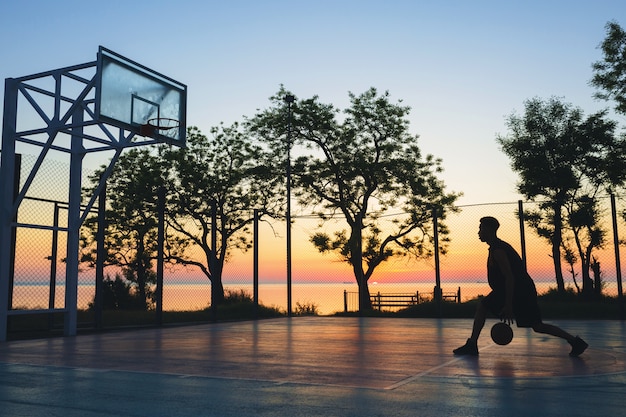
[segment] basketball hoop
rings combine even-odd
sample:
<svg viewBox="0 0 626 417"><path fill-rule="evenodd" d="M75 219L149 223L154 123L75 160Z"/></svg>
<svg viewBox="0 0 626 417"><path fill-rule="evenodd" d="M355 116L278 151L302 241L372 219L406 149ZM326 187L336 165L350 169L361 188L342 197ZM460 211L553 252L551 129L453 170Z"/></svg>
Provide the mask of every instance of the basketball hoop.
<svg viewBox="0 0 626 417"><path fill-rule="evenodd" d="M178 128L180 125L180 121L176 119L168 118L153 118L148 120L145 124L141 125L139 133L145 137L153 137L156 135L154 134L167 135L168 131Z"/></svg>

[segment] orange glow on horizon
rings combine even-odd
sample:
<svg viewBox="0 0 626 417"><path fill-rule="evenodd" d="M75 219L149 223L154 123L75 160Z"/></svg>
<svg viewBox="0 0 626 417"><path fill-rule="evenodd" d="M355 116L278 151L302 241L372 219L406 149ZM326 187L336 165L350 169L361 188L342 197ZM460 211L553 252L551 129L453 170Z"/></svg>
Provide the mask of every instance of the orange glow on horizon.
<svg viewBox="0 0 626 417"><path fill-rule="evenodd" d="M451 231L446 255L440 255L440 278L442 285L448 282L486 282L486 261L489 247L477 238L478 220L482 215L494 214L483 207L471 207L456 215L450 215L446 223ZM355 279L351 266L332 253L320 254L310 241L310 236L318 230L316 220L297 219L293 231L292 254L292 279L294 283L353 283ZM16 279L39 283L48 281L50 272L51 231L19 229L16 253ZM261 224L259 247L259 279L261 283L286 282L286 242L284 236L284 225L278 222L273 225ZM388 283L435 282L436 276L434 259L416 261L405 257L397 257L379 265L369 282ZM549 245L527 228L526 233L526 250L529 272L535 280L550 281L554 279L554 268ZM223 277L224 282L253 282L253 250L245 252L233 250L230 259L225 265ZM506 216L496 214L502 224L499 236L510 243L520 252L519 222L513 213L512 207L507 207L508 211ZM165 275L168 282L209 282L197 268L177 266L172 268L166 265ZM611 269L614 264L613 246L609 244L602 250L595 253L602 264L603 275L610 283L613 278ZM61 232L58 246L59 250L57 276L58 282L64 279L64 263L60 261L65 255L66 243ZM563 272L566 285L573 282L567 265L562 261ZM578 283L580 284L580 266L576 265ZM91 275L93 271L86 271L85 276Z"/></svg>

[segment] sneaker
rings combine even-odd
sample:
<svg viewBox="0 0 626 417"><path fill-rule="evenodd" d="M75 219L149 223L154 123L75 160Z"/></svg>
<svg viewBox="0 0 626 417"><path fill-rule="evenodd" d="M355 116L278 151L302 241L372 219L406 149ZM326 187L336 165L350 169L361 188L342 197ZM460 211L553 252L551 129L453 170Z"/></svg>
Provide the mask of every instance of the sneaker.
<svg viewBox="0 0 626 417"><path fill-rule="evenodd" d="M468 339L465 345L453 350L454 355L469 355L476 356L479 354L478 351L477 344L476 342L471 340L472 339Z"/></svg>
<svg viewBox="0 0 626 417"><path fill-rule="evenodd" d="M572 342L568 342L571 344L572 348L570 353L569 354L570 356L575 357L579 356L581 354L587 349L588 345L584 340L577 336L576 337Z"/></svg>

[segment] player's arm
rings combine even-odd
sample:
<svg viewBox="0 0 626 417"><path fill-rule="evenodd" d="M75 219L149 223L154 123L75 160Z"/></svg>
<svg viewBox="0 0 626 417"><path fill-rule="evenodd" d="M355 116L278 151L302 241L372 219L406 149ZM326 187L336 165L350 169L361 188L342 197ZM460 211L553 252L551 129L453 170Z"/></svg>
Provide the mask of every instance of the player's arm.
<svg viewBox="0 0 626 417"><path fill-rule="evenodd" d="M505 278L505 306L501 314L503 319L512 321L514 319L513 306L514 284L514 277L510 263L505 250L501 249L498 249L493 252L493 257L495 262Z"/></svg>

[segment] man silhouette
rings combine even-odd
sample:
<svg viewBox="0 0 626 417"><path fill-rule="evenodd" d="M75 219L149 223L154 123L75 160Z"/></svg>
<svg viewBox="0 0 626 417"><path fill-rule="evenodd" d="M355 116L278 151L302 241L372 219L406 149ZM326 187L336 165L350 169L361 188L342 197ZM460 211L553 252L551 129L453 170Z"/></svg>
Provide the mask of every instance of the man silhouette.
<svg viewBox="0 0 626 417"><path fill-rule="evenodd" d="M574 336L554 325L543 323L540 310L537 301L537 292L533 281L526 271L521 258L512 246L497 237L499 222L493 217L482 217L480 221L478 236L480 240L490 245L487 265L488 273L488 281L492 291L485 297L480 300L476 311L471 335L466 344L453 351L455 355L478 355L477 340L485 324L486 317L488 312L510 323L515 320L517 327L532 328L535 332L552 335L566 340L573 347L568 355L576 357L584 352L588 344L578 336Z"/></svg>

